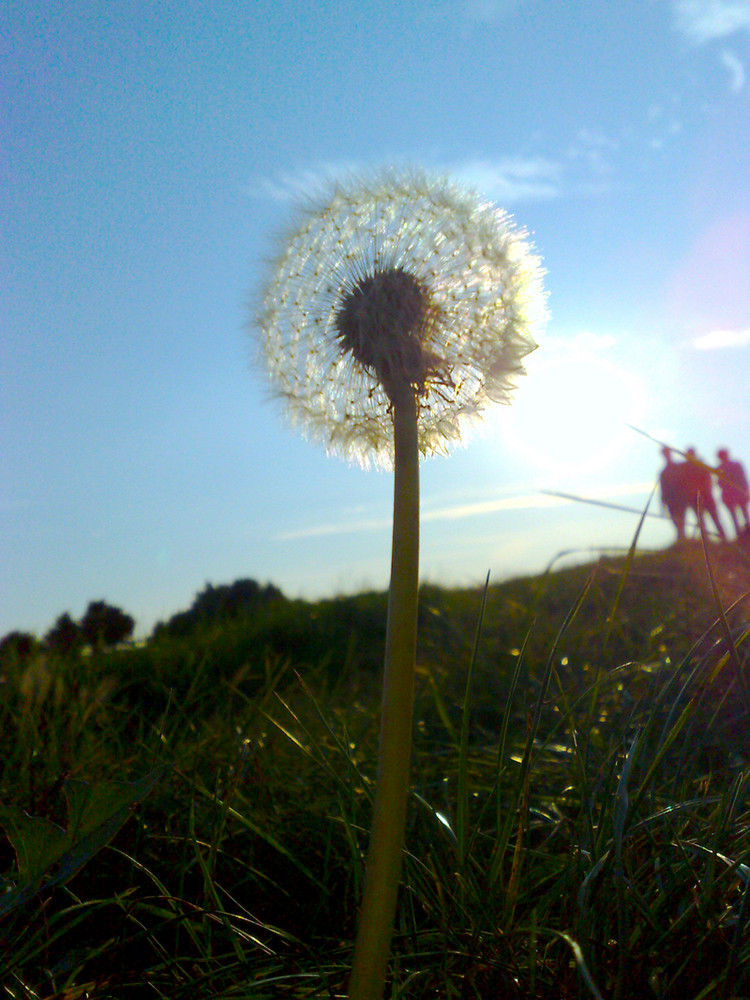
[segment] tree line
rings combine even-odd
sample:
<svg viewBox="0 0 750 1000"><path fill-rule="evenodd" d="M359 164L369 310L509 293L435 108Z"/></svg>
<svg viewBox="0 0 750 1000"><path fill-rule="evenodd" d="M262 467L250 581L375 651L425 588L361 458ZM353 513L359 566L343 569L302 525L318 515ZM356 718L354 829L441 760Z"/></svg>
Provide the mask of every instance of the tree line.
<svg viewBox="0 0 750 1000"><path fill-rule="evenodd" d="M64 657L76 655L86 648L96 651L106 650L131 639L135 628L135 618L103 600L91 601L82 618L76 622L68 612L62 613L41 639L29 632L13 631L0 640L0 665L10 657L22 662L40 651ZM286 600L281 591L271 584L263 586L251 579L240 579L231 584L215 586L209 583L196 596L190 608L174 615L166 621L157 623L150 638L184 636L205 624L250 616L270 602Z"/></svg>
<svg viewBox="0 0 750 1000"><path fill-rule="evenodd" d="M42 651L61 656L75 655L87 647L95 651L111 648L131 638L135 627L135 619L120 609L102 600L90 602L82 618L76 622L67 611L59 616L41 640L31 633L13 630L0 641L0 663L10 655L22 661L37 652Z"/></svg>

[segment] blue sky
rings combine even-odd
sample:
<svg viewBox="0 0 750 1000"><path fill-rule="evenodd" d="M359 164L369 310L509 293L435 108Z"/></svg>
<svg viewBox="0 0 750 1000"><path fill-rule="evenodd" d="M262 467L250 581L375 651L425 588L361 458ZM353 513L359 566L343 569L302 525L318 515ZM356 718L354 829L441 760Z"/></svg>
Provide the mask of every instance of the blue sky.
<svg viewBox="0 0 750 1000"><path fill-rule="evenodd" d="M659 469L658 447L626 424L712 459L721 444L750 463L750 0L655 0L555 2L536 0L275 3L8 1L3 17L2 310L0 422L3 430L0 635L17 628L43 633L64 610L78 618L90 600L105 599L135 616L140 633L189 603L201 587L247 577L274 582L290 595L312 597L387 585L392 484L388 474L348 467L290 431L252 363L254 347L246 326L276 234L293 216L295 202L329 176L396 163L450 173L506 208L530 232L547 270L551 322L512 407L495 408L467 448L423 463L422 578L460 586L540 570L559 553L629 545L638 516L548 497L546 489L642 508ZM668 545L672 528L653 518L642 533L644 547Z"/></svg>

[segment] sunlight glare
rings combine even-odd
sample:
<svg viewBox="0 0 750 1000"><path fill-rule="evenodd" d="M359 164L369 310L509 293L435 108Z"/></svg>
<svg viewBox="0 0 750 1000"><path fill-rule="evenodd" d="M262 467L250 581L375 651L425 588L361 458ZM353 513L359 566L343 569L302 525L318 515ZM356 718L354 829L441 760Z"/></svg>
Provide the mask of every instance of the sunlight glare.
<svg viewBox="0 0 750 1000"><path fill-rule="evenodd" d="M639 424L642 414L642 393L637 379L622 368L590 351L572 350L554 357L532 356L526 364L528 376L519 382L513 404L502 415L502 433L511 446L531 462L547 470L590 467L616 460L632 433L627 424Z"/></svg>

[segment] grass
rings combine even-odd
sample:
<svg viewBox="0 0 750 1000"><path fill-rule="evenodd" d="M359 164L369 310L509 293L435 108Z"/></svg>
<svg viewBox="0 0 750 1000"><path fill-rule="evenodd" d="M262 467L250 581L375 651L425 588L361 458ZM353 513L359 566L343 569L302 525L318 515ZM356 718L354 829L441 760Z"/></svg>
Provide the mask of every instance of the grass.
<svg viewBox="0 0 750 1000"><path fill-rule="evenodd" d="M415 742L405 864L388 991L394 998L719 998L750 996L750 797L750 729L744 673L750 653L744 592L750 588L750 563L735 547L710 547L695 546L611 559L477 590L421 588ZM278 600L250 615L201 623L188 635L160 634L143 646L76 658L3 664L0 779L0 870L5 873L0 926L0 985L12 998L331 998L343 996L349 968L374 782L385 595L367 594L314 604Z"/></svg>

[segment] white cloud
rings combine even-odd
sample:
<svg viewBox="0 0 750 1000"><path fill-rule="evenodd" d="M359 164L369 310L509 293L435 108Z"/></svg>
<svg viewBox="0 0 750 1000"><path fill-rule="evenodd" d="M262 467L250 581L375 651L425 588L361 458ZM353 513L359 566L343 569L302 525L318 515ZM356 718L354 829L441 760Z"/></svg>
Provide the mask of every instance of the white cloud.
<svg viewBox="0 0 750 1000"><path fill-rule="evenodd" d="M481 194L506 205L522 201L551 199L560 195L560 165L543 157L517 157L500 157L496 160L482 159L433 165L437 174L445 173L474 188ZM282 172L277 177L255 177L247 186L246 191L249 197L284 202L312 196L322 191L330 182L361 173L367 175L371 168L353 162L321 163L312 167Z"/></svg>
<svg viewBox="0 0 750 1000"><path fill-rule="evenodd" d="M568 148L567 153L568 158L572 160L584 160L594 174L608 173L611 168L606 155L614 153L618 150L619 144L617 140L586 128L578 130L574 140Z"/></svg>
<svg viewBox="0 0 750 1000"><path fill-rule="evenodd" d="M647 120L649 128L655 129L657 134L651 136L648 140L649 148L661 150L671 138L679 134L682 130L682 123L680 119L681 109L679 98L673 96L666 104L656 103L650 105L647 111Z"/></svg>
<svg viewBox="0 0 750 1000"><path fill-rule="evenodd" d="M450 521L482 516L508 510L528 510L561 506L576 502L601 503L607 507L607 500L625 497L640 497L648 495L654 485L650 482L623 483L590 492L586 498L580 498L573 495L542 491L536 493L502 497L494 500L488 500L445 506L431 510L424 510L421 515L421 523ZM329 523L280 533L275 537L275 541L295 541L306 538L342 535L390 529L391 523L389 518L356 520L346 523Z"/></svg>
<svg viewBox="0 0 750 1000"><path fill-rule="evenodd" d="M734 93L740 93L744 87L745 81L745 72L744 65L736 55L728 50L724 50L721 54L720 58L722 63L728 71L730 76L730 90Z"/></svg>
<svg viewBox="0 0 750 1000"><path fill-rule="evenodd" d="M673 0L676 27L692 44L702 45L715 40L725 38L741 31L750 31L750 0Z"/></svg>
<svg viewBox="0 0 750 1000"><path fill-rule="evenodd" d="M506 205L522 201L554 199L561 194L560 177L561 171L560 164L542 157L502 157L496 160L480 159L453 164L450 172L482 193Z"/></svg>
<svg viewBox="0 0 750 1000"><path fill-rule="evenodd" d="M488 501L484 501L447 507L422 513L421 518L422 522L456 520L489 514L504 510L513 510L534 509L560 505L568 501L554 497L539 495L526 495Z"/></svg>
<svg viewBox="0 0 750 1000"><path fill-rule="evenodd" d="M648 496L653 487L653 482L632 482L618 484L592 491L585 497L553 491L543 490L535 494L521 495L442 508L432 511L423 512L421 516L422 522L455 520L495 513L506 510L525 510L559 506L572 503L583 502L608 506L607 501L615 498Z"/></svg>
<svg viewBox="0 0 750 1000"><path fill-rule="evenodd" d="M246 192L251 198L266 199L280 202L295 201L315 194L337 179L358 173L358 165L351 161L343 161L338 163L330 162L319 164L313 167L284 171L274 178L264 177L253 177L246 188Z"/></svg>
<svg viewBox="0 0 750 1000"><path fill-rule="evenodd" d="M338 522L313 526L281 532L275 536L274 541L294 541L305 538L330 536L384 530L390 527L391 521L387 518L362 520L345 523Z"/></svg>
<svg viewBox="0 0 750 1000"><path fill-rule="evenodd" d="M713 330L692 339L691 346L698 350L712 350L742 347L750 344L750 328L734 330Z"/></svg>

